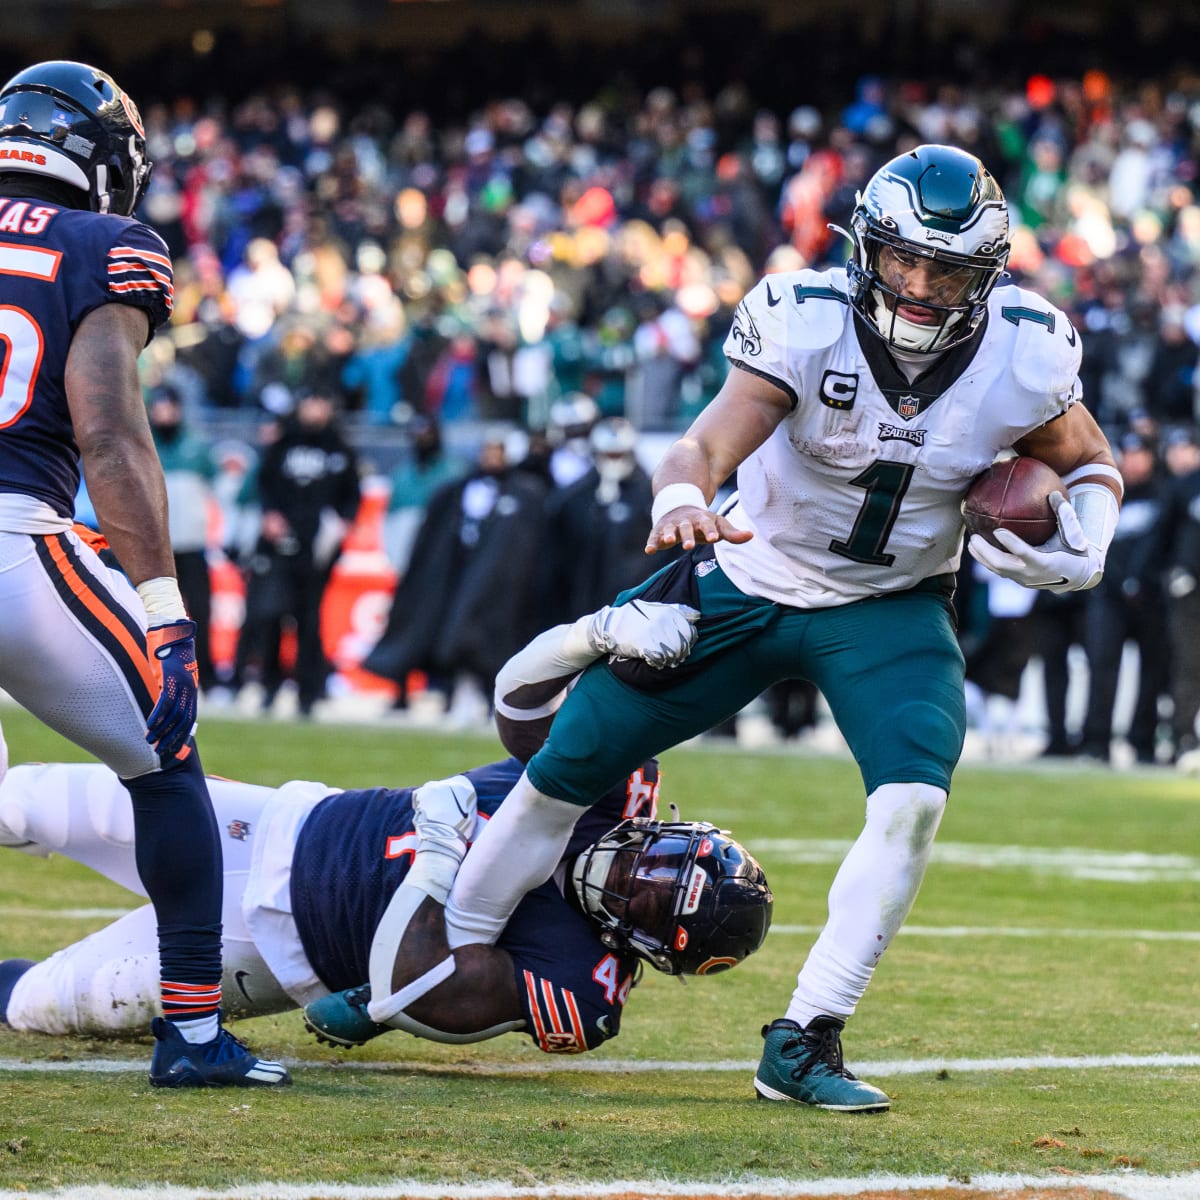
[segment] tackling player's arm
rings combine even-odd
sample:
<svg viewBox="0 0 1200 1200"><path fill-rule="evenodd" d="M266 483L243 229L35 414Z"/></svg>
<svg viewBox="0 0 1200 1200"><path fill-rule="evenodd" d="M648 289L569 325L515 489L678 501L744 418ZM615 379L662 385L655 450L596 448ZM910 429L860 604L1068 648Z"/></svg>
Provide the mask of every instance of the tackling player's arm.
<svg viewBox="0 0 1200 1200"><path fill-rule="evenodd" d="M76 441L81 453L87 486L101 529L133 585L152 579L175 576L175 568L166 522L167 503L165 483L149 426L137 371L137 361L150 333L146 310L112 302L95 309L84 318L72 339L65 370L66 394Z"/></svg>
<svg viewBox="0 0 1200 1200"><path fill-rule="evenodd" d="M667 450L653 477L655 499L652 514L654 523L645 548L648 554L680 544L687 550L697 545L724 540L738 544L752 539L752 532L738 529L708 508L718 489L748 455L758 448L792 410L792 397L762 376L735 365L714 400L702 411L685 434Z"/></svg>
<svg viewBox="0 0 1200 1200"><path fill-rule="evenodd" d="M407 1016L434 1031L451 1035L470 1035L521 1022L525 1019L518 996L513 962L507 951L494 946L474 944L451 951L446 938L444 906L431 897L425 898L411 919L392 969L392 994L398 994L452 956L455 968L452 975L404 1007Z"/></svg>

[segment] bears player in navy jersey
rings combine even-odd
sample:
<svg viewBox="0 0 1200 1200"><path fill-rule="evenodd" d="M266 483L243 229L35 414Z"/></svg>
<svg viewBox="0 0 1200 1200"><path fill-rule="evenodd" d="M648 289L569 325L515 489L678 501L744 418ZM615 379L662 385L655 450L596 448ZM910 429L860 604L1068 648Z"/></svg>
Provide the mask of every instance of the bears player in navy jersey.
<svg viewBox="0 0 1200 1200"><path fill-rule="evenodd" d="M861 770L866 822L830 889L827 923L797 977L782 1016L769 1024L754 1088L759 1098L842 1111L883 1111L891 1104L885 1093L844 1068L840 1035L918 894L965 734L963 659L953 628L952 590L963 547L961 501L973 478L1010 450L1039 458L1057 471L1066 489L1054 497L1059 531L1041 547L1002 531L1003 549L971 537L968 551L1000 575L1055 592L1088 589L1101 578L1123 488L1106 438L1081 401L1079 336L1066 315L1036 293L1002 282L1009 254L1008 212L1002 191L979 160L954 146L924 145L898 156L877 170L856 200L846 268L769 273L738 305L724 349L732 369L718 394L656 468L648 553L681 546L685 554L638 589L638 599L679 600L700 611L693 647L682 665L666 672L599 662L585 669L516 789L474 844L454 882L447 912L455 940L492 942L518 898L551 872L580 813L633 764L716 725L781 679L807 679L819 687ZM709 510L717 491L736 471L738 495L722 512Z"/></svg>
<svg viewBox="0 0 1200 1200"><path fill-rule="evenodd" d="M0 89L0 601L0 685L23 707L105 763L120 777L132 798L137 870L157 915L162 1017L155 1020L150 1081L157 1086L276 1086L290 1081L280 1064L259 1059L221 1027L221 855L217 829L194 742L198 687L194 635L174 575L163 477L148 424L137 373L138 355L172 310L172 268L166 246L154 232L131 217L151 174L141 120L133 102L106 73L77 62L45 62L22 71ZM125 575L108 570L73 516L82 467L100 526Z"/></svg>
<svg viewBox="0 0 1200 1200"><path fill-rule="evenodd" d="M648 761L604 795L576 827L557 876L523 898L496 945L448 950L443 901L466 847L522 774L523 763L514 757L414 788L337 791L319 783L293 782L274 789L217 779L209 781L225 842L225 949L230 1010L258 1016L305 1003L309 1028L334 1045L357 1045L394 1027L441 1042L472 1042L523 1028L542 1050L553 1053L585 1052L618 1033L623 1009L643 960L668 973L704 975L725 971L759 948L769 928L773 899L758 864L728 835L703 822L657 821L658 772ZM39 964L25 963L11 987L0 986L0 1019L21 1030L59 1034L125 1034L138 1031L154 1008L152 916L147 905ZM32 854L66 854L136 891L128 798L113 774L100 765L30 764L13 767L0 783L0 842ZM618 623L599 616L593 645L629 646L614 634L643 615L631 609ZM527 716L511 704L509 728Z"/></svg>

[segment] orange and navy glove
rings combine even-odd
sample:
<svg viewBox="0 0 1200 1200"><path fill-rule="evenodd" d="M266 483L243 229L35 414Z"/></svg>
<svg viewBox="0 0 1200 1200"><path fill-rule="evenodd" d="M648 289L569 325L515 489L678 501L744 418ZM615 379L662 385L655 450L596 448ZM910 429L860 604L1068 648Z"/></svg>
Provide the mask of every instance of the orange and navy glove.
<svg viewBox="0 0 1200 1200"><path fill-rule="evenodd" d="M199 680L195 642L196 624L188 618L149 628L146 634L148 658L152 671L159 683L159 698L147 721L147 742L154 746L161 758L170 758L177 754L190 735L197 719Z"/></svg>

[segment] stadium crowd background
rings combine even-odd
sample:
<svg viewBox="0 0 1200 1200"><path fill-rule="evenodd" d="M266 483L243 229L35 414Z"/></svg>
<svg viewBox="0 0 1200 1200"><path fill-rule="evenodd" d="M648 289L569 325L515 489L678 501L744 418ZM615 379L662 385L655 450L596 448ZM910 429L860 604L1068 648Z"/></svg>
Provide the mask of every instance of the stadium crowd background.
<svg viewBox="0 0 1200 1200"><path fill-rule="evenodd" d="M363 511L330 582L325 642L347 688L372 686L357 666L383 628L392 589L408 568L434 490L519 468L543 484L542 509L588 464L585 436L598 416L629 419L643 468L715 393L727 370L720 351L734 305L764 271L841 265L847 246L827 225L847 226L857 188L889 157L923 141L950 141L979 155L1005 188L1014 225L1010 274L1064 308L1083 335L1086 401L1122 453L1150 455L1155 513L1138 542L1156 548L1117 583L1120 628L1166 629L1173 576L1200 569L1171 544L1196 490L1200 322L1200 74L1181 53L1195 34L1194 14L1177 12L1148 25L1107 13L1083 41L1035 19L1015 21L984 42L955 27L913 20L856 25L851 8L825 21L769 30L753 5L618 43L564 42L537 27L501 40L480 31L442 47L360 43L340 51L311 33L263 38L194 29L180 41L122 55L84 37L50 52L106 66L141 103L155 174L140 212L167 240L177 269L172 327L143 357L146 398L175 397L192 445L207 448L179 469L211 482L214 518L203 531L216 589L214 656L231 684L245 575L260 543L254 461L308 393L330 396L363 478ZM964 588L964 646L984 654L981 721L990 695L1008 699L1046 630L984 585ZM1194 744L1170 733L1168 704L1138 759L1167 761ZM1070 645L1085 642L1083 611L1056 620ZM5 50L9 71L48 53L45 37L23 54ZM1169 652L1153 670L1155 697L1171 695ZM990 630L1025 648L998 666ZM574 473L551 463L554 450L583 455ZM554 550L567 565L589 554L577 543ZM460 533L466 492L446 527ZM1106 759L1109 747L1072 745Z"/></svg>

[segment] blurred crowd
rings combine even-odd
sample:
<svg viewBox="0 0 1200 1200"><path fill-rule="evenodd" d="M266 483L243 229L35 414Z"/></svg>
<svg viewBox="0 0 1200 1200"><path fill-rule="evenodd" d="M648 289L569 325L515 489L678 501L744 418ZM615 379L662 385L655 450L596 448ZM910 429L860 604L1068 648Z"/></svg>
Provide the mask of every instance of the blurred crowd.
<svg viewBox="0 0 1200 1200"><path fill-rule="evenodd" d="M1077 75L1031 75L1017 84L989 87L862 74L846 95L795 94L793 105L766 105L745 81L598 87L593 97L571 101L500 91L459 120L430 107L338 102L327 90L293 87L148 104L144 112L155 173L141 213L167 238L177 269L172 329L143 356L147 397L170 396L190 437L215 438L212 484L223 495L225 548L249 573L273 537L270 520L247 533L245 513L278 511L255 492L275 438L294 436L307 397L324 397L328 426L358 473L387 477L391 491L388 550L401 590L374 664L404 691L413 670L476 676L480 685L529 627L612 596L579 581L595 568L595 514L572 521L565 491L588 473L589 503L608 510L628 488L603 471L609 443L638 471L631 526L644 532L649 502L646 442L682 429L715 393L727 369L720 351L734 306L764 271L842 265L848 245L832 226L847 226L857 191L880 163L921 141L949 141L979 155L1005 188L1014 225L1010 275L1063 307L1082 334L1085 400L1118 449L1129 495L1103 587L1068 604L1029 596L1013 601L987 580L964 580L964 640L982 696L1008 696L1031 655L1044 655L1050 752L1110 756L1116 671L1126 642L1141 650L1137 706L1126 735L1140 761L1169 761L1195 750L1200 612L1200 372L1200 76L1125 79L1092 68ZM500 560L513 619L467 586L446 601L408 581L427 570L440 586L485 562L483 527L499 512L520 532ZM1091 677L1086 727L1067 730L1047 633L1087 655ZM311 534L331 545L354 513L349 491L321 506L339 518ZM812 723L811 695L779 702L780 729ZM314 666L303 707L323 695ZM573 452L579 471L554 471ZM540 602L514 603L531 585Z"/></svg>

